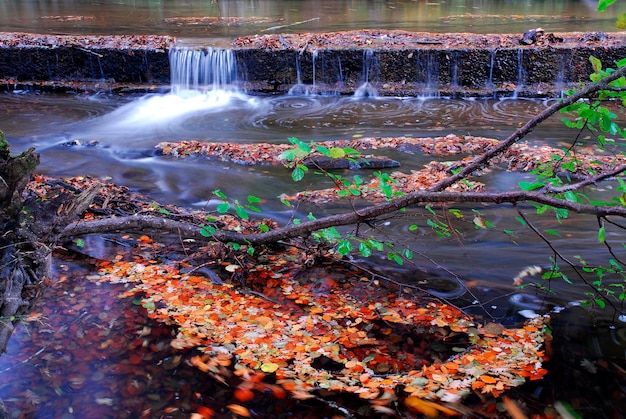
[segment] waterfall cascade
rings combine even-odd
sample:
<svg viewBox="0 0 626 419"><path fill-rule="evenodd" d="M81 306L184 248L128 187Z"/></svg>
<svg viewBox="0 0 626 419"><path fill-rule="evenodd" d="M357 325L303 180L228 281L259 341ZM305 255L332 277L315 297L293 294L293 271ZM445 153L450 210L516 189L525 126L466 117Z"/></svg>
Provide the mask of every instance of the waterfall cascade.
<svg viewBox="0 0 626 419"><path fill-rule="evenodd" d="M172 91L177 94L186 91L233 90L237 90L236 84L237 80L237 63L233 51L229 49L219 49L208 47L200 49L181 46L177 46L170 49L169 53Z"/></svg>

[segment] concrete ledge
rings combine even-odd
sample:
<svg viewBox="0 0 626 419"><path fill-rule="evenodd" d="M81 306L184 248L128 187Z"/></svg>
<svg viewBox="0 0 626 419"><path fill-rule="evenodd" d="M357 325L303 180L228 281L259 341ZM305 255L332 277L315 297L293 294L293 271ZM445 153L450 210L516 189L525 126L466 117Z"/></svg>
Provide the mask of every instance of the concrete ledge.
<svg viewBox="0 0 626 419"><path fill-rule="evenodd" d="M270 35L240 38L231 43L236 59L240 87L252 93L284 93L299 83L312 92L326 94L352 94L366 81L381 95L417 96L423 95L470 96L557 96L570 85L587 80L592 70L588 57L595 56L607 66L615 66L616 61L626 57L626 33L585 33L547 34L528 45L519 42L523 35L435 34L394 31L353 31L327 34ZM57 36L17 33L0 33L0 89L6 90L25 86L49 90L85 90L126 91L166 89L170 80L169 48L185 43L168 36ZM192 48L202 50L197 39Z"/></svg>

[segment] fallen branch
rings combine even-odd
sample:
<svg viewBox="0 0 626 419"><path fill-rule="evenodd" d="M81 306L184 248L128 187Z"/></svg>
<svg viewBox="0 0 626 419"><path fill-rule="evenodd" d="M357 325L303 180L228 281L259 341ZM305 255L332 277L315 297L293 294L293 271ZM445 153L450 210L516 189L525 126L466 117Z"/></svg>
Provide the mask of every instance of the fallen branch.
<svg viewBox="0 0 626 419"><path fill-rule="evenodd" d="M492 192L451 192L418 191L391 201L359 209L352 212L334 215L285 227L265 233L247 234L219 230L214 233L212 238L219 241L259 245L287 240L301 236L305 236L325 228L362 223L383 215L417 204L432 203L461 203L474 202L501 204L505 203L534 202L568 210L576 213L593 215L599 217L615 216L626 217L626 208L614 206L597 206L573 202L548 196L540 192L524 191L517 191L496 193ZM200 225L187 222L176 221L159 216L131 215L132 216L107 218L91 221L82 221L68 225L61 233L66 237L87 234L100 233L116 230L136 230L155 229L165 231L176 231L188 238L205 238L200 233Z"/></svg>

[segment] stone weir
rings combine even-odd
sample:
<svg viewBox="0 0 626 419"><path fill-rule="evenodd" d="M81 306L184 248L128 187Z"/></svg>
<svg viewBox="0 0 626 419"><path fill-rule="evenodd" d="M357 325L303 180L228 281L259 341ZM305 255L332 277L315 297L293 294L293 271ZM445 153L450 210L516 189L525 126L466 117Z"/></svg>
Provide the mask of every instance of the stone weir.
<svg viewBox="0 0 626 419"><path fill-rule="evenodd" d="M454 96L491 97L514 96L537 97L556 96L573 84L587 80L593 70L588 57L595 56L607 67L614 67L616 61L626 57L626 33L549 33L538 29L515 35L442 34L398 31L368 30L332 33L278 34L241 37L218 47L215 40L179 40L165 36L57 36L15 33L0 33L0 81L5 90L23 86L32 86L43 89L148 90L169 88L170 80L198 79L198 74L181 74L173 65L183 51L188 62L199 63L206 56L214 57L215 51L227 51L233 60L211 59L212 63L228 62L235 74L227 80L239 89L252 93L293 93L413 96ZM211 65L205 71L223 74L224 70ZM207 88L194 83L194 88Z"/></svg>

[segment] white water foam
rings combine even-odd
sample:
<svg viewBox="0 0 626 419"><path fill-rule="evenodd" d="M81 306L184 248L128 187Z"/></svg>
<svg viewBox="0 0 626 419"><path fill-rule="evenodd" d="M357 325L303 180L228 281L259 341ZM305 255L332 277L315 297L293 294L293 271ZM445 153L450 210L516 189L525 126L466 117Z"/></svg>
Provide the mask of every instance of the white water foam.
<svg viewBox="0 0 626 419"><path fill-rule="evenodd" d="M242 93L237 86L237 65L235 57L231 50L207 48L188 48L179 46L170 49L171 83L171 92L166 94L149 94L131 102L92 122L90 131L95 135L105 134L109 140L100 141L119 143L128 141L129 137L133 139L133 146L139 146L139 137L145 137L151 133L162 132L170 126L183 124L192 119L215 118L220 112L231 113L233 109L256 110L263 101ZM135 133L138 138L132 138Z"/></svg>

